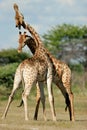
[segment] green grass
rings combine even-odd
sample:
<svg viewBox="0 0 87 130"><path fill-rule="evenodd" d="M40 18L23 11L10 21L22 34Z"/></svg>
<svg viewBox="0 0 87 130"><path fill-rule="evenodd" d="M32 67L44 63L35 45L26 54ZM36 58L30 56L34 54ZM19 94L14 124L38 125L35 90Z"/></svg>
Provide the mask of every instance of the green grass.
<svg viewBox="0 0 87 130"><path fill-rule="evenodd" d="M68 112L65 112L64 110L65 106L64 99L60 92L57 92L57 90L55 90L55 105L57 117L57 121L55 122L52 121L52 117L48 100L48 98L46 95L46 115L48 120L44 122L42 110L42 105L40 104L39 114L38 116L38 120L36 121L33 120L33 118L35 107L36 102L35 97L35 95L33 95L33 90L31 93L28 100L28 105L29 117L29 121L25 121L24 118L24 109L23 107L19 108L17 108L18 103L19 105L20 100L18 99L14 100L9 109L8 114L5 120L2 120L1 117L5 108L6 104L7 104L7 100L1 101L0 102L0 130L34 130L80 130L86 130L87 128L87 98L86 94L85 96L81 94L80 96L80 93L77 97L77 94L74 94L74 98L75 114L75 122L71 122L69 121L69 117Z"/></svg>
<svg viewBox="0 0 87 130"><path fill-rule="evenodd" d="M87 93L87 89L80 91L78 87L74 88L74 86L72 87L74 94L74 102L75 118L75 122L70 122L69 120L69 116L68 112L69 111L65 112L65 101L63 96L59 90L56 86L53 86L54 93L55 105L57 120L58 121L54 122L52 120L52 115L50 109L50 107L48 99L47 89L45 86L46 104L46 113L47 121L44 121L42 108L42 104L40 103L39 113L38 118L38 120L36 121L33 120L34 113L36 101L36 89L34 86L32 89L28 99L28 107L29 117L29 121L25 121L24 118L24 109L23 107L19 108L17 106L19 105L21 98L22 89L20 88L17 92L8 112L6 119L2 120L1 118L4 111L7 103L8 95L0 95L0 130L36 130L80 130L86 130L87 128L87 94L84 93ZM3 91L3 93L11 92L11 89L5 91L5 87L2 86L0 91ZM6 98L3 97L5 96Z"/></svg>

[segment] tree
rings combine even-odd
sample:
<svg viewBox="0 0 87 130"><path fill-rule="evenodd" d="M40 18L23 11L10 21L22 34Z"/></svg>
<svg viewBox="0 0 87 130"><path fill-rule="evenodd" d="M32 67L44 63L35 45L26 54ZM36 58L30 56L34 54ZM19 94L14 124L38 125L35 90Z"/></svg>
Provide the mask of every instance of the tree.
<svg viewBox="0 0 87 130"><path fill-rule="evenodd" d="M87 26L77 26L68 24L64 24L62 25L58 25L54 27L49 31L48 32L48 33L43 35L44 42L46 47L54 54L57 55L57 53L58 53L60 49L60 45L63 44L67 42L69 42L74 39L82 39L85 34L87 34Z"/></svg>
<svg viewBox="0 0 87 130"><path fill-rule="evenodd" d="M25 59L29 57L27 53L23 52L22 53L18 53L16 49L3 49L5 50L1 50L0 53L0 65L6 65L6 64L18 62L19 63Z"/></svg>

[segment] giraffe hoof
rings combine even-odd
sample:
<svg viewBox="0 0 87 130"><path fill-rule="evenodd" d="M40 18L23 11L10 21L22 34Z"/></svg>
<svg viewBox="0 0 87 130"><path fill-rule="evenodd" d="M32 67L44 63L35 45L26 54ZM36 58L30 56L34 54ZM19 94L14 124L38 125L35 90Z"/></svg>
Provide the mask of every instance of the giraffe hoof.
<svg viewBox="0 0 87 130"><path fill-rule="evenodd" d="M1 118L2 120L5 119L5 116L2 116Z"/></svg>
<svg viewBox="0 0 87 130"><path fill-rule="evenodd" d="M75 120L76 119L72 118L72 122L75 122Z"/></svg>
<svg viewBox="0 0 87 130"><path fill-rule="evenodd" d="M26 118L25 117L25 121L28 121L30 119Z"/></svg>
<svg viewBox="0 0 87 130"><path fill-rule="evenodd" d="M37 117L34 117L34 120L37 120Z"/></svg>
<svg viewBox="0 0 87 130"><path fill-rule="evenodd" d="M47 118L45 116L44 121L47 121Z"/></svg>
<svg viewBox="0 0 87 130"><path fill-rule="evenodd" d="M54 116L53 121L57 121L56 116L55 118Z"/></svg>

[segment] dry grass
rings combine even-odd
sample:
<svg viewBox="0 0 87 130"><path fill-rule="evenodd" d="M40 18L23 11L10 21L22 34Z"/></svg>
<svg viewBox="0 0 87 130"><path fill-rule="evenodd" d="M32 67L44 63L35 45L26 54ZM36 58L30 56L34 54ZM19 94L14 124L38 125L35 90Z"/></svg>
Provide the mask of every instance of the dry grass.
<svg viewBox="0 0 87 130"><path fill-rule="evenodd" d="M28 100L29 119L30 120L26 122L24 119L24 111L23 107L19 108L15 107L19 104L20 101L18 100L14 100L14 102L12 103L7 116L6 119L2 120L1 117L6 105L7 101L0 101L0 130L87 130L87 95L81 94L75 94L74 98L75 110L75 122L70 122L69 119L68 112L65 112L64 110L65 106L64 99L60 92L59 91L55 91L55 104L57 117L57 121L55 122L52 121L52 118L48 101L48 99L46 99L46 107L47 119L49 119L45 122L43 118L42 110L42 106L40 104L40 107L38 119L39 120L35 121L33 119L35 104L35 97L31 95L30 98L30 100Z"/></svg>

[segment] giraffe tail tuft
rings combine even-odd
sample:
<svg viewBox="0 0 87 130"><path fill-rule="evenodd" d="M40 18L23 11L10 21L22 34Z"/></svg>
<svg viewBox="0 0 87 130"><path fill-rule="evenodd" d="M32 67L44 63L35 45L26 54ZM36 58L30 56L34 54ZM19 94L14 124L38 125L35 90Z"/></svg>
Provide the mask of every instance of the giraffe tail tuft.
<svg viewBox="0 0 87 130"><path fill-rule="evenodd" d="M69 106L66 105L65 109L65 113L67 111L67 107Z"/></svg>
<svg viewBox="0 0 87 130"><path fill-rule="evenodd" d="M23 105L23 101L22 99L20 103L17 107L21 107Z"/></svg>
<svg viewBox="0 0 87 130"><path fill-rule="evenodd" d="M69 97L67 92L66 94L66 101L65 99L66 104L65 111L67 111L68 106L69 108L70 102Z"/></svg>

